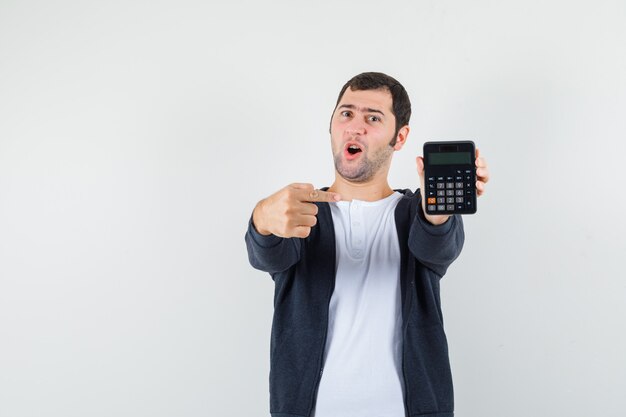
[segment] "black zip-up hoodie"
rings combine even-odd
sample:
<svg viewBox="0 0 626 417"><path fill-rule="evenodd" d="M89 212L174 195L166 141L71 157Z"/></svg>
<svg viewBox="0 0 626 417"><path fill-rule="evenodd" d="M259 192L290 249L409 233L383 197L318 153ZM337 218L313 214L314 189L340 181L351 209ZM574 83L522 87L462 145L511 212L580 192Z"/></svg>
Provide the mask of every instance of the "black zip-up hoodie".
<svg viewBox="0 0 626 417"><path fill-rule="evenodd" d="M328 203L316 203L319 209L316 224L307 238L281 238L273 235L265 236L258 233L250 220L245 238L250 262L253 267L270 273L275 284L274 312L271 336L270 365L270 412L273 417L310 417L315 404L319 382L323 371L323 357L326 341L330 298L334 290L336 266L334 226ZM464 242L463 224L460 215L452 216L445 224L434 226L426 220L421 209L419 189L414 194L409 190L395 190L404 194L394 211L401 255L401 291L403 326L402 368L405 388L404 399L406 416L453 417L453 390L446 338L443 327L439 282L449 266L459 255Z"/></svg>

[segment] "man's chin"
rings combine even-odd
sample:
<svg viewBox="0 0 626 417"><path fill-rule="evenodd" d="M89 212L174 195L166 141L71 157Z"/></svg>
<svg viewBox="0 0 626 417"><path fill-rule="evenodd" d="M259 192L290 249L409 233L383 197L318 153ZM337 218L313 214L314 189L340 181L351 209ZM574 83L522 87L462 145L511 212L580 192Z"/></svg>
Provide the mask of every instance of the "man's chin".
<svg viewBox="0 0 626 417"><path fill-rule="evenodd" d="M363 172L351 172L344 170L336 169L337 174L345 180L349 182L357 184L361 184L369 181L372 177L371 173Z"/></svg>
<svg viewBox="0 0 626 417"><path fill-rule="evenodd" d="M372 172L370 164L365 161L361 161L357 163L353 162L349 162L342 159L341 155L337 155L334 160L335 164L335 169L338 175L348 182L361 184L370 180L373 176L374 172Z"/></svg>

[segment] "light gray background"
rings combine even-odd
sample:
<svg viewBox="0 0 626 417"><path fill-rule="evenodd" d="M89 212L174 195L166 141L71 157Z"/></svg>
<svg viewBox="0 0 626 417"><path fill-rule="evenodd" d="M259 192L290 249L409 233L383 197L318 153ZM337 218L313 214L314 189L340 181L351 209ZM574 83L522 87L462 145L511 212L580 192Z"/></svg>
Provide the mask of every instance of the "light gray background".
<svg viewBox="0 0 626 417"><path fill-rule="evenodd" d="M354 74L372 70L390 73L406 85L414 105L408 144L395 157L390 177L393 188L417 188L414 159L425 140L474 139L489 162L492 178L477 215L465 217L467 244L443 280L443 304L455 384L458 417L543 416L622 416L626 407L626 310L624 192L626 81L626 5L625 1L311 1L307 2L119 1L0 1L0 416L268 416L269 341L273 290L271 277L248 266L243 237L250 212L257 201L293 181L329 186L334 177L327 126L339 88Z"/></svg>

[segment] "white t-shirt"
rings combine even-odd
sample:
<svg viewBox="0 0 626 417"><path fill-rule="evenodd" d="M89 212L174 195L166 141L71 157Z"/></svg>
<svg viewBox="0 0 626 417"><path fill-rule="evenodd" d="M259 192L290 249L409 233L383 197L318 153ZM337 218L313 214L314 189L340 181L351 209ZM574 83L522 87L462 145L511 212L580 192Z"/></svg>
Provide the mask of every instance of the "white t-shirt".
<svg viewBox="0 0 626 417"><path fill-rule="evenodd" d="M336 282L329 308L329 323L323 370L318 392L314 417L405 417L403 394L404 387L401 367L402 341L402 318L400 296L400 252L394 214L398 201L402 198L402 194L395 192L384 199L372 202L355 200L330 203L335 230L337 261Z"/></svg>

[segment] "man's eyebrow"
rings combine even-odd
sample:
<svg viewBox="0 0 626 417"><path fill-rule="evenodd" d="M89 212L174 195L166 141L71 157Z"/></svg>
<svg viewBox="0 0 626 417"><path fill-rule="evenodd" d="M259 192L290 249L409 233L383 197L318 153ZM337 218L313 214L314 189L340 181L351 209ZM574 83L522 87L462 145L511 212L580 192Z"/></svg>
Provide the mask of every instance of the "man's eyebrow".
<svg viewBox="0 0 626 417"><path fill-rule="evenodd" d="M384 116L386 115L381 111L377 109L369 108L358 108L354 105L350 104L342 104L338 109L345 108L353 110L356 109L362 112L367 113L378 113Z"/></svg>

